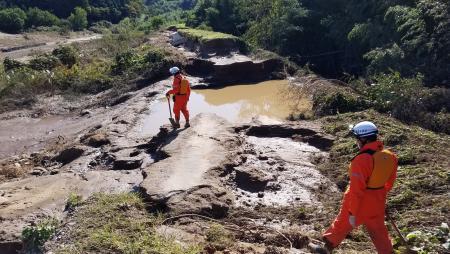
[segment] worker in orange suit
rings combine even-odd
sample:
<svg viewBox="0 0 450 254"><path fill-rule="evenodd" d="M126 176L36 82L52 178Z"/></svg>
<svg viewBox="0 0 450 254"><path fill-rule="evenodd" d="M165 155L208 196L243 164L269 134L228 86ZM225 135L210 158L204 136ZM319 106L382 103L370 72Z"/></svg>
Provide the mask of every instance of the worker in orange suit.
<svg viewBox="0 0 450 254"><path fill-rule="evenodd" d="M180 126L180 112L183 113L186 122L185 125L186 128L190 127L189 114L187 107L187 103L188 103L191 91L189 82L181 73L180 69L177 67L172 67L169 71L174 77L173 83L172 85L172 89L166 93L166 97L168 97L172 94L173 95L174 105L173 111L175 115L176 127L179 128Z"/></svg>
<svg viewBox="0 0 450 254"><path fill-rule="evenodd" d="M317 253L329 253L342 242L352 229L356 228L360 225L364 225L369 233L378 253L383 254L389 254L393 253L393 247L385 223L385 207L387 195L392 188L396 178L398 164L397 157L391 152L383 148L383 143L377 139L378 129L372 122L362 122L351 128L351 133L356 137L358 146L360 150L358 154L352 159L349 170L350 179L350 183L348 188L344 195L341 209L339 214L328 230L323 234L324 246L317 244L309 244L310 249Z"/></svg>

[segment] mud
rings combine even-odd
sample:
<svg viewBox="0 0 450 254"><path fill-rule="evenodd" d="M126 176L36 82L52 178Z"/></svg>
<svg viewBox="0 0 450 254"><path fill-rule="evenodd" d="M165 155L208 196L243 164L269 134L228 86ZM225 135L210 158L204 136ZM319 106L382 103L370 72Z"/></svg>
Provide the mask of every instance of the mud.
<svg viewBox="0 0 450 254"><path fill-rule="evenodd" d="M23 45L16 45L8 47L0 45L0 49L2 52L0 59L8 57L19 61L26 62L30 60L32 55L40 53L45 53L50 52L54 49L61 45L64 45L76 43L81 43L89 41L96 40L102 38L102 35L98 34L89 34L87 35L77 35L72 38L53 38L51 41L45 42L32 43L26 40L23 43L22 41ZM19 43L21 43L19 39Z"/></svg>
<svg viewBox="0 0 450 254"><path fill-rule="evenodd" d="M238 250L242 253L287 253L291 248L291 253L305 253L308 231L315 231L311 222L304 222L300 227L296 218L309 219L308 215L290 216L299 208L309 207L318 213L323 213L324 196L334 196L339 192L333 183L318 172L314 163L318 157L326 159L333 139L323 133L315 122L288 123L286 119L293 113L292 107L282 94L288 88L288 81L270 81L257 84L238 85L217 89L193 90L189 106L191 113L191 128L172 129L168 124L169 115L167 101L161 98L172 80L166 79L132 93L120 96L103 108L93 108L63 116L27 118L1 118L0 142L10 142L11 147L0 151L0 156L9 157L19 155L18 159L12 158L8 163L18 163L23 153L39 152L35 157L26 155L30 168L43 166L44 170L36 169L36 176L31 176L32 170L20 178L13 179L9 178L0 183L0 243L17 243L23 228L45 217L63 218L66 199L70 193L80 194L85 198L96 192L114 193L134 190L142 193L150 212L158 211L173 215L191 213L205 215L234 225L233 234L236 240L229 250ZM173 223L167 226L174 232L183 232L187 235L203 236L209 224L192 219ZM228 66L240 61L245 63L247 58L232 55L229 60L216 56L212 61ZM192 77L193 83L202 83L202 78ZM211 253L217 250L210 246Z"/></svg>

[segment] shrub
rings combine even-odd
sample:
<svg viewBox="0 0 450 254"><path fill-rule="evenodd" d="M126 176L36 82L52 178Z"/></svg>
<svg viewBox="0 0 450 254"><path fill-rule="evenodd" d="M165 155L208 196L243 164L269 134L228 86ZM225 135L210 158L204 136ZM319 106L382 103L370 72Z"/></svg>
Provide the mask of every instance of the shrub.
<svg viewBox="0 0 450 254"><path fill-rule="evenodd" d="M109 63L98 61L82 66L76 65L69 69L63 68L56 68L55 73L54 81L57 87L62 90L69 90L73 92L80 93L86 93L95 94L103 91L108 89L112 87L112 79L109 75L110 71L110 67Z"/></svg>
<svg viewBox="0 0 450 254"><path fill-rule="evenodd" d="M22 9L18 8L9 8L1 10L0 11L0 31L2 31L10 33L17 33L21 32L24 27L27 18L26 14Z"/></svg>
<svg viewBox="0 0 450 254"><path fill-rule="evenodd" d="M48 54L43 54L35 57L30 61L29 66L31 68L35 70L51 70L55 68L60 65L60 62L58 58L52 55Z"/></svg>
<svg viewBox="0 0 450 254"><path fill-rule="evenodd" d="M143 62L144 59L136 53L132 51L126 51L126 52L119 54L115 57L115 63L112 68L114 74L122 74L128 71L137 70L137 71L142 69Z"/></svg>
<svg viewBox="0 0 450 254"><path fill-rule="evenodd" d="M61 46L53 50L52 55L58 58L61 62L63 64L69 67L69 68L76 64L78 61L78 55L77 50L73 47L69 45L70 46Z"/></svg>
<svg viewBox="0 0 450 254"><path fill-rule="evenodd" d="M22 238L28 254L30 252L33 253L36 251L40 250L44 243L52 237L56 230L59 224L57 220L52 218L50 218L39 222L36 226L26 227L22 232Z"/></svg>
<svg viewBox="0 0 450 254"><path fill-rule="evenodd" d="M11 59L8 57L6 57L3 62L4 70L7 71L8 71L20 68L24 66L24 64L16 60L12 59Z"/></svg>
<svg viewBox="0 0 450 254"><path fill-rule="evenodd" d="M39 9L40 8L30 8L27 12L27 22L26 22L28 27L49 26L59 25L60 21L58 17L57 17L53 14L47 11Z"/></svg>
<svg viewBox="0 0 450 254"><path fill-rule="evenodd" d="M70 194L67 200L65 208L66 211L73 211L74 209L82 204L82 196L78 195L75 193L70 193Z"/></svg>
<svg viewBox="0 0 450 254"><path fill-rule="evenodd" d="M162 28L160 27L164 24L164 20L163 18L159 16L154 16L156 17L151 18L150 23L152 28L156 30Z"/></svg>
<svg viewBox="0 0 450 254"><path fill-rule="evenodd" d="M69 16L68 20L71 24L72 29L76 31L80 31L86 28L87 28L88 23L87 16L87 12L83 9L84 8L76 7L73 13Z"/></svg>
<svg viewBox="0 0 450 254"><path fill-rule="evenodd" d="M313 109L317 115L332 115L340 113L353 112L363 110L367 108L368 104L363 98L357 96L342 92L335 92L333 93L323 93L315 94L313 98Z"/></svg>
<svg viewBox="0 0 450 254"><path fill-rule="evenodd" d="M59 26L59 33L62 35L68 35L71 29L71 25L72 26L70 22L69 21L64 19L65 20L61 20Z"/></svg>

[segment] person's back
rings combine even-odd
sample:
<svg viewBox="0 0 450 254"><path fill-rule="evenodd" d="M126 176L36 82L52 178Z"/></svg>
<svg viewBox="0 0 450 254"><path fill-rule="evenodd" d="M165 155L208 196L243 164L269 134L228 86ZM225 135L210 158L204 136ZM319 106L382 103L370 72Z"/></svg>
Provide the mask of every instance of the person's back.
<svg viewBox="0 0 450 254"><path fill-rule="evenodd" d="M398 164L396 156L391 151L384 149L383 143L377 139L378 129L373 123L367 122L361 122L351 129L357 139L357 143L360 150L358 154L352 159L349 169L350 184L344 195L341 209L339 214L329 229L323 235L325 243L325 248L312 244L310 248L318 253L325 253L337 247L352 229L362 225L366 227L378 253L387 254L392 253L392 244L389 238L388 232L384 223L385 215L385 207L387 194L392 188L396 178Z"/></svg>
<svg viewBox="0 0 450 254"><path fill-rule="evenodd" d="M189 112L187 108L187 104L189 100L191 91L189 82L181 73L180 69L177 67L170 68L170 72L174 77L172 85L172 89L166 93L166 97L173 95L174 102L174 106L173 111L175 115L176 124L179 129L180 126L180 111L185 118L186 122L185 127L190 127Z"/></svg>

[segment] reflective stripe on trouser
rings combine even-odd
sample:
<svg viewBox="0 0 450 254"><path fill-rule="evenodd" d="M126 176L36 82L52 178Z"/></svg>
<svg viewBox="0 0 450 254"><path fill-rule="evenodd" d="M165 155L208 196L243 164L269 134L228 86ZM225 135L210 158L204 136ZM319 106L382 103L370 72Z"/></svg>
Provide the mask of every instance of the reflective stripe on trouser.
<svg viewBox="0 0 450 254"><path fill-rule="evenodd" d="M184 117L185 117L186 121L189 121L189 112L187 108L188 99L186 95L176 95L173 111L175 115L175 118L178 122L180 119L180 112L183 113Z"/></svg>
<svg viewBox="0 0 450 254"><path fill-rule="evenodd" d="M356 216L356 224L365 226L379 254L391 254L393 249L391 241L386 227L384 223L385 214L384 212L386 195L384 190L370 191L367 192L364 199L363 197L362 205L364 205L360 210ZM332 245L333 247L337 247L345 238L352 229L352 227L349 222L349 212L348 208L349 204L348 194L345 193L341 209L339 214L331 226L323 235Z"/></svg>

